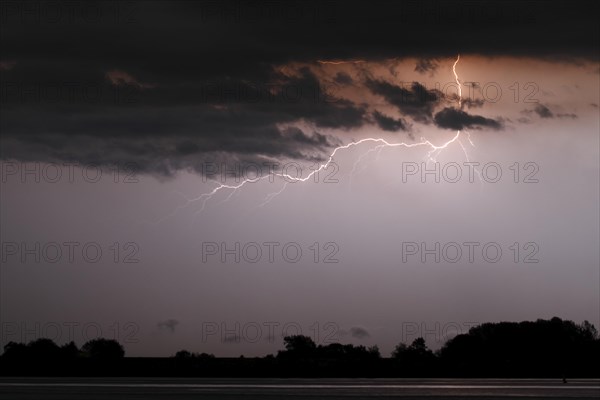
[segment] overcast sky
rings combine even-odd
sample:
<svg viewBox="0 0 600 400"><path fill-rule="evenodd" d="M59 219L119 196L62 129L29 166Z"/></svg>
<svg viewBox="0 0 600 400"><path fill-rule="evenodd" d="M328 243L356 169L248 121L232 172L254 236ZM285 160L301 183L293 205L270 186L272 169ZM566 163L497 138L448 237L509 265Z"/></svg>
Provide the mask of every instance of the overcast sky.
<svg viewBox="0 0 600 400"><path fill-rule="evenodd" d="M61 343L74 339L78 344L99 335L121 340L129 355L168 356L183 348L222 356L265 355L281 348L283 334L303 333L322 343L336 341L379 346L386 356L398 342L424 336L432 349L476 323L558 317L600 324L599 217L599 33L595 14L582 2L195 2L2 2L0 32L1 225L0 314L3 344L49 336Z"/></svg>

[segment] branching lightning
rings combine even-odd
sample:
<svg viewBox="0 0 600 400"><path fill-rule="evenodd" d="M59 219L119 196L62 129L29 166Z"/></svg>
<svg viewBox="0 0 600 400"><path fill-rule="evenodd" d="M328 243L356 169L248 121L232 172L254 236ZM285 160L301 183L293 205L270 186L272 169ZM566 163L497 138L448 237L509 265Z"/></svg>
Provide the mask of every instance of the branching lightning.
<svg viewBox="0 0 600 400"><path fill-rule="evenodd" d="M355 170L358 163L368 154L375 151L379 152L385 147L393 148L397 147L410 148L424 147L428 149L426 156L427 160L435 162L437 156L455 142L459 144L468 162L469 160L467 150L460 140L461 131L457 130L453 137L438 146L429 140L422 137L420 142L407 143L403 142L393 143L382 138L368 137L339 146L333 149L325 162L304 177L295 177L285 173L275 173L241 181L241 183L233 185L225 184L213 181L218 185L209 192L201 194L196 197L190 198L178 192L185 200L184 204L178 207L170 214L160 219L157 223L175 215L179 211L194 203L200 202L201 207L194 215L203 211L208 201L214 197L218 192L229 190L231 191L224 201L228 200L239 190L248 184L255 183L274 176L281 178L285 181L283 187L277 191L266 195L264 202L259 206L265 206L285 190L289 183L307 182L315 175L329 167L338 153L348 149L366 144L376 144L358 158L353 167L352 174ZM456 69L460 59L460 54L454 63L452 68L458 88L458 107L462 108L462 87ZM318 63L327 64L359 63L363 60L349 61L323 61L319 60ZM469 134L465 131L470 144L474 146Z"/></svg>

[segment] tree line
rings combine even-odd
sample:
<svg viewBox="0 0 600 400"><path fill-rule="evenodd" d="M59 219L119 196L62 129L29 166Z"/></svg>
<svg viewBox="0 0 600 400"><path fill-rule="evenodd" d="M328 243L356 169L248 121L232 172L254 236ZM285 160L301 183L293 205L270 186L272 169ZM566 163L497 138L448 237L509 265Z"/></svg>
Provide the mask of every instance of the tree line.
<svg viewBox="0 0 600 400"><path fill-rule="evenodd" d="M467 333L458 335L449 340L437 351L432 351L421 336L409 344L399 343L389 357L382 357L378 347L336 343L318 345L310 337L299 335L283 337L284 348L276 353L262 357L219 358L207 353L198 353L182 350L167 358L125 357L124 347L116 341L102 338L89 341L79 348L73 342L60 346L49 339L37 339L26 344L11 342L4 346L4 352L0 358L0 375L32 375L52 372L56 374L95 375L234 376L253 376L410 377L600 377L600 340L597 329L586 320L581 324L555 317L549 320L513 322L485 323L471 328Z"/></svg>

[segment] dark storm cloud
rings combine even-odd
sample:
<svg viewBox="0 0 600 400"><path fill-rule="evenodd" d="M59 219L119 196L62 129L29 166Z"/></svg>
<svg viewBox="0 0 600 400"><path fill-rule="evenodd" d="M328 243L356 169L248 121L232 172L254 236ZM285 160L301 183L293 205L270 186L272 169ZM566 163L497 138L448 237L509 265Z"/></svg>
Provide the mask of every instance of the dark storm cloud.
<svg viewBox="0 0 600 400"><path fill-rule="evenodd" d="M291 127L283 131L284 134L289 137L297 143L301 143L308 146L312 146L316 147L323 146L330 147L334 145L327 136L320 134L316 132L311 136L307 136L301 129L295 127Z"/></svg>
<svg viewBox="0 0 600 400"><path fill-rule="evenodd" d="M179 323L180 322L174 319L168 319L168 320L160 322L157 325L159 329L166 329L172 333L174 333L176 327Z"/></svg>
<svg viewBox="0 0 600 400"><path fill-rule="evenodd" d="M284 132L278 127L304 121L315 128L348 130L359 127L371 119L364 106L335 98L336 87L324 87L307 68L294 77L284 76L272 67L293 61L314 63L318 59L381 59L418 57L417 71L430 71L436 66L432 59L463 54L503 55L598 59L598 29L595 16L584 3L496 1L457 3L438 1L410 2L342 2L337 0L317 2L172 1L140 2L1 2L0 24L2 107L2 157L42 161L71 160L109 164L120 158L139 162L141 170L161 173L179 168L195 168L199 158L255 159L263 157L319 158L332 142L312 133ZM368 87L413 120L431 124L438 94L417 84L401 87L371 79ZM336 85L353 85L351 76L339 72L334 79Z"/></svg>
<svg viewBox="0 0 600 400"><path fill-rule="evenodd" d="M350 335L354 338L358 339L362 339L369 338L370 336L369 332L365 329L360 327L352 327L350 330Z"/></svg>
<svg viewBox="0 0 600 400"><path fill-rule="evenodd" d="M400 112L411 117L416 121L426 123L430 122L435 106L439 103L442 98L442 93L434 89L429 90L418 82L407 83L402 86L398 86L382 80L368 80L367 87L375 94L383 97L388 103L397 107Z"/></svg>
<svg viewBox="0 0 600 400"><path fill-rule="evenodd" d="M369 332L365 328L359 327L352 327L348 330L343 329L338 332L341 337L345 337L349 336L356 339L362 340L370 337L371 336Z"/></svg>
<svg viewBox="0 0 600 400"><path fill-rule="evenodd" d="M478 108L483 107L484 103L485 105L485 100L483 99L476 99L468 98L462 100L462 104L468 108Z"/></svg>
<svg viewBox="0 0 600 400"><path fill-rule="evenodd" d="M558 118L563 118L576 119L579 117L576 114L572 113L560 113L556 114Z"/></svg>
<svg viewBox="0 0 600 400"><path fill-rule="evenodd" d="M129 73L114 74L108 79L102 74L90 74L86 85L43 85L29 82L33 79L27 69L14 76L3 76L3 117L0 124L5 135L3 146L3 156L24 160L59 161L63 160L110 165L126 160L138 164L140 171L169 174L178 169L189 168L197 170L201 160L258 162L267 157L317 160L323 158L323 152L339 142L318 132L305 133L297 128L281 128L277 125L305 121L319 128L349 129L363 125L365 109L348 101L335 98L333 89L323 88L317 78L306 67L295 77L277 76L277 84L243 81L226 78L207 82L193 82L187 85L148 84Z"/></svg>
<svg viewBox="0 0 600 400"><path fill-rule="evenodd" d="M533 110L527 109L522 111L523 114L529 115L534 113L541 118L546 119L550 119L554 118L565 119L563 118L575 119L579 117L573 113L556 113L552 111L549 107L540 103L541 104L537 104Z"/></svg>
<svg viewBox="0 0 600 400"><path fill-rule="evenodd" d="M4 60L0 61L0 71L4 70L5 71L11 70L16 64L16 62L14 61L7 61Z"/></svg>
<svg viewBox="0 0 600 400"><path fill-rule="evenodd" d="M432 74L436 71L438 67L438 63L434 59L422 58L417 61L416 65L414 70L421 74L429 73Z"/></svg>
<svg viewBox="0 0 600 400"><path fill-rule="evenodd" d="M406 132L409 128L405 120L401 118L397 119L387 116L377 111L373 112L373 117L375 121L380 128L385 131L390 131L395 132L401 130Z"/></svg>
<svg viewBox="0 0 600 400"><path fill-rule="evenodd" d="M196 137L187 133L171 136L155 135L150 137L134 136L119 137L115 135L111 137L57 134L53 135L31 134L24 138L3 138L3 153L23 161L73 162L85 165L92 163L102 166L113 166L131 162L138 172L171 175L177 170L191 169L201 173L204 162L239 164L262 163L273 158L282 159L323 160L326 155L322 152L338 142L334 139L315 132L311 134L305 133L297 128L280 129L272 126L250 130L237 127L235 131L226 132L214 138L207 136Z"/></svg>
<svg viewBox="0 0 600 400"><path fill-rule="evenodd" d="M87 60L118 61L126 71L131 66L148 68L158 71L179 71L183 74L232 74L236 71L260 70L260 63L356 57L453 56L458 52L494 55L553 55L598 57L596 16L589 4L581 1L484 1L447 2L438 0L413 2L362 1L290 1L283 3L274 2L202 1L125 2L116 10L113 2L53 2L45 8L26 7L15 2L3 7L2 14L4 59L19 60L24 52L61 57L76 54ZM369 30L357 29L357 26L368 26ZM185 63L176 61L185 55ZM46 40L38 40L42 32Z"/></svg>
<svg viewBox="0 0 600 400"><path fill-rule="evenodd" d="M342 72L338 72L334 78L335 82L341 85L348 85L353 83L353 78L352 80L351 76L346 73Z"/></svg>
<svg viewBox="0 0 600 400"><path fill-rule="evenodd" d="M496 130L502 128L502 124L500 121L477 115L472 115L460 110L453 108L445 108L437 113L434 118L434 121L437 126L441 128L456 130L461 130L465 128L473 128L477 129L482 128L488 128Z"/></svg>
<svg viewBox="0 0 600 400"><path fill-rule="evenodd" d="M534 110L537 115L542 118L553 118L554 114L551 112L549 108L541 104L538 104L535 108Z"/></svg>

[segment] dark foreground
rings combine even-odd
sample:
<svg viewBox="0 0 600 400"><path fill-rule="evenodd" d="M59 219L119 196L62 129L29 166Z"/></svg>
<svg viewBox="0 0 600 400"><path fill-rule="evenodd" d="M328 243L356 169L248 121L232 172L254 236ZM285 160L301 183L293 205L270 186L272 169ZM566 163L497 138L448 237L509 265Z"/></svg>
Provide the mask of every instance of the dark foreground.
<svg viewBox="0 0 600 400"><path fill-rule="evenodd" d="M250 400L292 398L296 400L325 398L329 400L344 399L411 399L482 399L502 398L521 399L600 399L600 380L571 380L565 385L559 380L523 380L489 379L475 380L453 379L292 379L218 379L112 378L0 378L0 399L18 400L23 399L90 399L99 400L116 398L125 400L134 399L245 399Z"/></svg>

